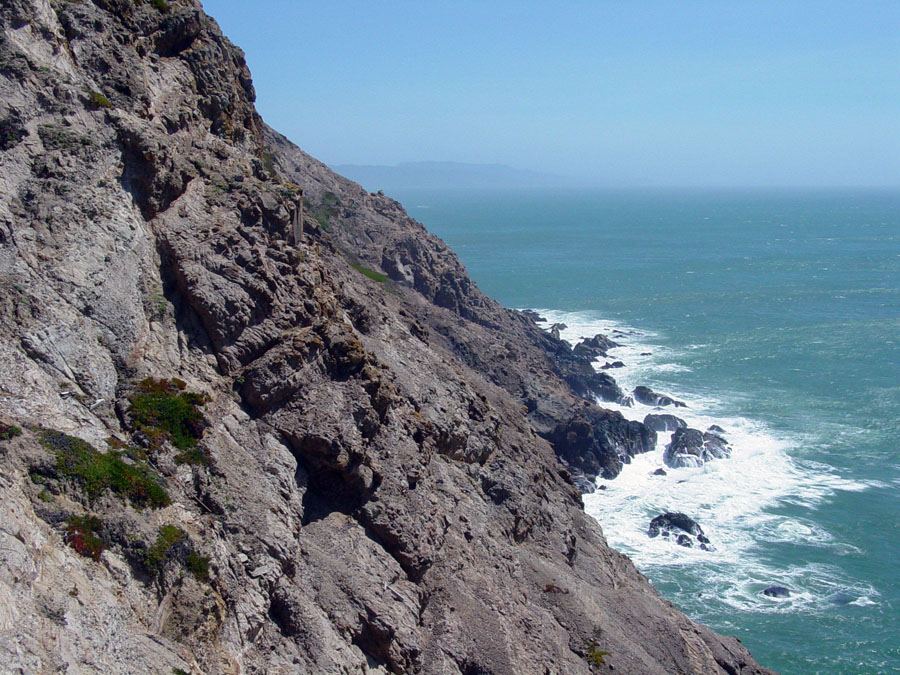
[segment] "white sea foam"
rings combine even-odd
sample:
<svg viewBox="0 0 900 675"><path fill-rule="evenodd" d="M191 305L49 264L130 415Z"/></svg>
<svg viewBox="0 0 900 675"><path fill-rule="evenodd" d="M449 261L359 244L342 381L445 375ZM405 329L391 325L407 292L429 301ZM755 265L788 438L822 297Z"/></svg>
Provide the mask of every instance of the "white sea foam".
<svg viewBox="0 0 900 675"><path fill-rule="evenodd" d="M678 361L679 353L658 343L656 334L591 314L537 310L547 321L546 328L557 322L567 325L559 334L573 345L600 332L621 344L594 365L599 368L606 361L623 361L626 367L609 370L627 395L636 385L645 385L686 402L689 407L661 410L635 402L633 408L607 402L601 405L620 411L626 418L642 421L649 412L673 413L701 431L717 423L734 451L730 459L714 460L696 468L664 468L663 451L672 434L660 433L655 451L636 456L615 480L597 480L604 489L584 496L585 510L599 521L610 544L629 555L650 578L675 568L689 576L696 575L718 600L743 611L808 611L837 604L864 604L877 602L877 593L872 587L855 587L836 566L813 564L784 567L763 558L759 544L767 542L831 549L837 555L853 554L853 548L836 541L832 535L813 521L779 514L777 506L791 503L814 510L838 490L864 490L869 485L843 478L827 465L792 458L792 451L800 449L805 438L779 436L761 421L740 416L740 399L707 391L673 391L658 384L658 376L691 371ZM653 517L667 511L681 511L698 521L715 547L714 553L682 547L660 537L649 539L646 528ZM774 584L786 586L793 592L789 599L775 599L762 595L762 589ZM686 350L708 349L709 345L687 345ZM663 466L666 476L652 474Z"/></svg>

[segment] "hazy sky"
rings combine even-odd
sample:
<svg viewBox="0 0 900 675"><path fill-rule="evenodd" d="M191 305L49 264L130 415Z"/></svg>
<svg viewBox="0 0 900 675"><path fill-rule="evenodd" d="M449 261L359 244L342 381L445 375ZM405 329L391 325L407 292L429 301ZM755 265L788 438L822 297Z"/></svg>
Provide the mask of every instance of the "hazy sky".
<svg viewBox="0 0 900 675"><path fill-rule="evenodd" d="M507 164L522 168L589 177L614 185L900 185L900 1L758 0L615 0L528 2L524 0L383 1L205 0L204 6L233 41L244 49L256 84L258 108L265 120L313 155L330 164L392 164L405 161L436 160Z"/></svg>

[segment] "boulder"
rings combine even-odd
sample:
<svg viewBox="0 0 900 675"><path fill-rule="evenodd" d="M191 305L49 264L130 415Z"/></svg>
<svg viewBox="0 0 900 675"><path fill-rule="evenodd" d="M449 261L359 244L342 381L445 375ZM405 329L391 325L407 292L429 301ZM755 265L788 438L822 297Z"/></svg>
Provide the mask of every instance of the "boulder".
<svg viewBox="0 0 900 675"><path fill-rule="evenodd" d="M667 476L667 472L661 467L653 471L651 475L662 476Z"/></svg>
<svg viewBox="0 0 900 675"><path fill-rule="evenodd" d="M707 431L719 434L724 434L725 430L720 426L716 424L712 424L714 425L709 426L707 430Z"/></svg>
<svg viewBox="0 0 900 675"><path fill-rule="evenodd" d="M687 428L687 423L682 419L670 414L649 414L644 417L643 423L650 428L658 432L668 432L683 428Z"/></svg>
<svg viewBox="0 0 900 675"><path fill-rule="evenodd" d="M676 407L686 407L685 403L674 399L669 396L655 392L647 386L637 386L632 393L635 400L645 405L652 406L666 406L673 405Z"/></svg>
<svg viewBox="0 0 900 675"><path fill-rule="evenodd" d="M601 366L601 369L610 369L626 367L625 366L624 362L620 361L615 361L613 362L608 362Z"/></svg>
<svg viewBox="0 0 900 675"><path fill-rule="evenodd" d="M703 432L690 428L679 428L673 433L671 441L666 447L663 457L663 462L671 468L698 467L710 460L727 458L731 456L731 448L723 437L707 432Z"/></svg>

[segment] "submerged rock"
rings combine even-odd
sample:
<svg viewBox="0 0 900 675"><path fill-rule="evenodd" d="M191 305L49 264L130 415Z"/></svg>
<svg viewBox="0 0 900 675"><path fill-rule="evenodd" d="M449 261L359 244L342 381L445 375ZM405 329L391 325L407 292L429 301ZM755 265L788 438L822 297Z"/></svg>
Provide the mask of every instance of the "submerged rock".
<svg viewBox="0 0 900 675"><path fill-rule="evenodd" d="M666 471L662 468L659 468L654 471L651 475L661 476L665 476L668 475Z"/></svg>
<svg viewBox="0 0 900 675"><path fill-rule="evenodd" d="M690 428L679 428L673 433L671 441L666 447L663 457L664 463L671 468L698 467L710 460L727 458L731 456L731 448L723 437L707 432L703 432Z"/></svg>
<svg viewBox="0 0 900 675"><path fill-rule="evenodd" d="M777 598L786 598L791 596L790 590L785 587L781 586L772 586L763 590L763 594L768 597Z"/></svg>

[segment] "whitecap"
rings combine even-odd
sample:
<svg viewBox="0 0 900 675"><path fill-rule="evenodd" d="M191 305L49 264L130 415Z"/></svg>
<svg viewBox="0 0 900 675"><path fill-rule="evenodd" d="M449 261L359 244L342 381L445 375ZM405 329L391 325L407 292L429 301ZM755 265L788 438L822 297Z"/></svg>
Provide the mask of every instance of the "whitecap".
<svg viewBox="0 0 900 675"><path fill-rule="evenodd" d="M759 543L770 542L822 548L831 546L838 555L852 554L852 548L834 540L834 536L812 520L778 514L778 507L789 503L815 510L839 490L859 491L872 486L841 477L832 466L799 458L803 446L810 444L812 437L778 434L761 421L739 415L741 394L710 391L673 391L658 378L691 370L679 362L679 351L662 344L661 335L589 312L564 312L538 308L547 324L565 324L559 335L573 345L600 332L622 345L608 350L608 360L624 362L625 366L610 371L626 394L638 385L645 385L687 403L688 407L668 410L701 431L715 424L725 429L725 437L734 450L730 459L714 460L699 467L673 469L663 465L662 456L671 434L659 433L655 451L635 456L615 480L597 480L605 489L584 496L585 510L600 523L609 543L630 557L651 579L661 573L671 582L673 569L702 582L723 603L735 609L757 612L780 611L821 611L834 605L827 598L850 583L838 566L804 565L785 568L759 554ZM650 519L665 511L682 511L698 521L717 550L706 551L678 546L662 537L648 538L647 531ZM603 402L602 406L620 411L628 419L642 421L646 414L660 410L635 402L632 407ZM774 600L760 594L769 585L783 585L792 589L791 598ZM852 604L878 596L873 588L853 588ZM678 600L701 615L705 606L686 595ZM707 344L690 344L684 350L709 349ZM667 475L654 475L655 470L664 466ZM600 359L594 364L598 369L606 360Z"/></svg>

